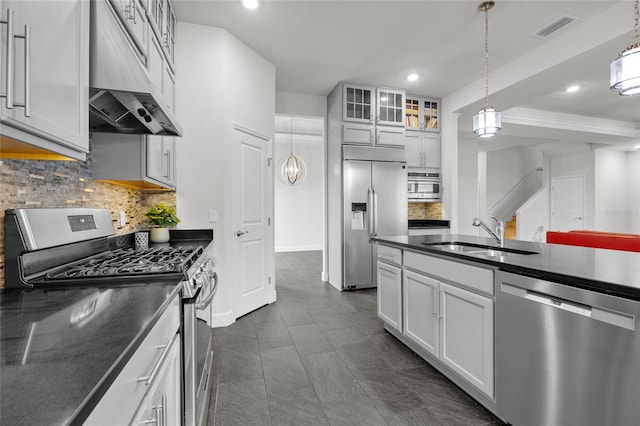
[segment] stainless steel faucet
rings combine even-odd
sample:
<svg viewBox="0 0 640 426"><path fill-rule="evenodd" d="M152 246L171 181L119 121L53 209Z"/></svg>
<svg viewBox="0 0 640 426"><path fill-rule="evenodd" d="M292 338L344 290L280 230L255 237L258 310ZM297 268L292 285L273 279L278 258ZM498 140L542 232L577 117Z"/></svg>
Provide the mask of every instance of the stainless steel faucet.
<svg viewBox="0 0 640 426"><path fill-rule="evenodd" d="M477 217L473 219L472 225L478 227L478 226L484 229L488 234L494 238L501 247L504 247L504 239L505 229L503 221L494 217L493 218L496 222L496 233L493 232L481 219Z"/></svg>

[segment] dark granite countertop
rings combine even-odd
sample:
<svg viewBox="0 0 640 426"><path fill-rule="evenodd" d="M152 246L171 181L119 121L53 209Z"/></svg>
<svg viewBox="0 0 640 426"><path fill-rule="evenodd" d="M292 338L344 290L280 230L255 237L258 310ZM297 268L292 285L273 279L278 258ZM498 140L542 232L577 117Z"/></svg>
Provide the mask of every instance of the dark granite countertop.
<svg viewBox="0 0 640 426"><path fill-rule="evenodd" d="M114 279L113 284L81 285L47 289L0 289L0 424L15 425L66 424L81 420L75 417L81 407L84 415L91 411L89 405L96 403L153 327L171 301L180 296L179 280L147 280L123 285ZM206 249L212 241L212 230L202 232L182 231L172 232L171 246L200 245ZM122 236L120 243L127 240L128 236Z"/></svg>
<svg viewBox="0 0 640 426"><path fill-rule="evenodd" d="M396 247L429 253L448 258L479 263L510 272L613 295L640 300L640 253L551 244L507 240L504 247L522 250L534 251L540 254L524 255L509 253L505 256L492 257L456 252L446 252L434 246L424 245L428 243L453 241L492 246L499 249L493 239L466 235L452 234L448 235L402 236L376 237L375 241Z"/></svg>
<svg viewBox="0 0 640 426"><path fill-rule="evenodd" d="M440 228L450 228L450 220L422 219L408 219L408 229L419 229Z"/></svg>

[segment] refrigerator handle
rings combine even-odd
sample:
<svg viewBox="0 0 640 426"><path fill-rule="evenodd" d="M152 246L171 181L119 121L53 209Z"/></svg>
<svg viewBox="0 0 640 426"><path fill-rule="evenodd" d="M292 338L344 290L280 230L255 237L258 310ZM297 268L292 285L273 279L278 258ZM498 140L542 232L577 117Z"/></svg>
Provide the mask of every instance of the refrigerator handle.
<svg viewBox="0 0 640 426"><path fill-rule="evenodd" d="M368 199L367 197L368 204L367 208L368 224L367 223L369 233L369 237L373 237L374 235L374 222L373 215L374 197L374 193L372 187L369 187L368 190Z"/></svg>
<svg viewBox="0 0 640 426"><path fill-rule="evenodd" d="M375 190L375 187L372 187L373 199L373 236L376 237L377 235L378 224L377 221L378 216L377 207L378 203L377 198L377 194Z"/></svg>

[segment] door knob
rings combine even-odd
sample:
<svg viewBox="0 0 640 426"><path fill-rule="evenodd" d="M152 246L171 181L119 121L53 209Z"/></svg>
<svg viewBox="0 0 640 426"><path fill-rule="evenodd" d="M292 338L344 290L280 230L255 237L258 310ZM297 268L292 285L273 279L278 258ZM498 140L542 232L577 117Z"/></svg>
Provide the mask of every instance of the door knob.
<svg viewBox="0 0 640 426"><path fill-rule="evenodd" d="M247 231L243 231L239 230L236 232L236 236L239 237L249 232Z"/></svg>

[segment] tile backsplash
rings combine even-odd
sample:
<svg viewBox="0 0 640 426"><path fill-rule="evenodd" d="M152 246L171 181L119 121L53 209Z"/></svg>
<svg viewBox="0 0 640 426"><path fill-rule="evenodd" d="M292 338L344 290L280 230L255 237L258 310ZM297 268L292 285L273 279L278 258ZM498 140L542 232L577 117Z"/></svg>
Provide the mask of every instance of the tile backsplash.
<svg viewBox="0 0 640 426"><path fill-rule="evenodd" d="M442 219L442 204L438 202L436 203L416 203L408 202L408 219L427 219L438 220Z"/></svg>
<svg viewBox="0 0 640 426"><path fill-rule="evenodd" d="M117 234L129 233L148 226L144 214L149 207L157 203L163 203L176 206L175 192L145 192L98 181L92 179L90 154L87 161L18 160L14 159L0 159L0 218L3 224L5 210L13 208L66 207L82 207L105 208L110 210ZM4 287L4 226L0 225L0 287ZM126 223L125 227L120 227L119 216L120 211L125 211Z"/></svg>

